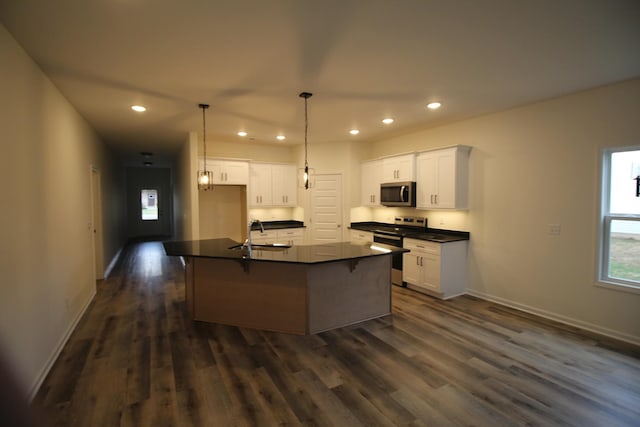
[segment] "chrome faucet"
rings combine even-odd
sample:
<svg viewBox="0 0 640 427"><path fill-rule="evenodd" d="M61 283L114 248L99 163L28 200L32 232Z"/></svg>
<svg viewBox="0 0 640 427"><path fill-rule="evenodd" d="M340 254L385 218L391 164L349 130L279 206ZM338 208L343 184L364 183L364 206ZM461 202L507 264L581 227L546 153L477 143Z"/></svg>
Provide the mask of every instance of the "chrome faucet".
<svg viewBox="0 0 640 427"><path fill-rule="evenodd" d="M256 219L257 220L250 220L248 224L247 234L247 238L244 245L247 247L249 256L250 256L252 251L251 234L252 225L257 223L260 227L261 232L264 233L264 229L263 225L260 221Z"/></svg>

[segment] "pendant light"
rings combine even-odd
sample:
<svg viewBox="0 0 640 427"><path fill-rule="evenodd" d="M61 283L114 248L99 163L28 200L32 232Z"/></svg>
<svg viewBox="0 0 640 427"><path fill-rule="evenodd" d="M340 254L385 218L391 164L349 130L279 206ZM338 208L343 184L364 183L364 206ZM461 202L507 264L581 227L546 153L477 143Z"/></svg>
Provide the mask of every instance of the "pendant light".
<svg viewBox="0 0 640 427"><path fill-rule="evenodd" d="M307 101L312 95L312 93L307 92L303 92L298 95L304 99L305 105L305 119L304 140L305 160L303 180L304 186L305 189L309 189L309 185L310 178L309 174L308 157L308 120Z"/></svg>
<svg viewBox="0 0 640 427"><path fill-rule="evenodd" d="M207 170L206 163L207 159L206 150L206 131L205 114L205 110L209 108L209 104L199 104L199 108L203 109L202 110L203 126L203 143L204 151L203 149L204 159L204 170L199 170L197 176L198 190L209 190L213 189L213 173Z"/></svg>

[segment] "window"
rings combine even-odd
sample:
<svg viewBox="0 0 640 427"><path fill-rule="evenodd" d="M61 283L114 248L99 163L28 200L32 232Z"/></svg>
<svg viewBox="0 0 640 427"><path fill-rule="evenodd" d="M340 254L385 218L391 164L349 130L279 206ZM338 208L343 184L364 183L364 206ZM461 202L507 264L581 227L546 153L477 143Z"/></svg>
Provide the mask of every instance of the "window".
<svg viewBox="0 0 640 427"><path fill-rule="evenodd" d="M152 220L158 220L158 195L156 189L141 189L141 218L143 221Z"/></svg>
<svg viewBox="0 0 640 427"><path fill-rule="evenodd" d="M617 286L640 292L640 147L628 147L626 148L608 149L603 152L601 239L600 281L606 284Z"/></svg>

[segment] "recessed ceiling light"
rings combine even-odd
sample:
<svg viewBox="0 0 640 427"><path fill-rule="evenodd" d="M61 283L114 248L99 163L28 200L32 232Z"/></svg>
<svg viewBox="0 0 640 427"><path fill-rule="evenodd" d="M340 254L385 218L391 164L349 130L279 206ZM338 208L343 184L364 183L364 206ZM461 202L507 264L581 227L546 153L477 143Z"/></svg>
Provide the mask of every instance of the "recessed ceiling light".
<svg viewBox="0 0 640 427"><path fill-rule="evenodd" d="M350 134L355 135L359 134L360 131L357 129L353 129L349 131Z"/></svg>
<svg viewBox="0 0 640 427"><path fill-rule="evenodd" d="M247 136L247 132L244 131L240 131L236 134L239 136L243 137Z"/></svg>
<svg viewBox="0 0 640 427"><path fill-rule="evenodd" d="M432 102L427 105L427 108L434 110L437 109L441 107L441 103L439 102Z"/></svg>
<svg viewBox="0 0 640 427"><path fill-rule="evenodd" d="M395 121L394 120L393 118L386 118L381 121L385 124L391 124Z"/></svg>
<svg viewBox="0 0 640 427"><path fill-rule="evenodd" d="M281 141L285 140L287 138L283 135L277 135L276 138L277 139Z"/></svg>
<svg viewBox="0 0 640 427"><path fill-rule="evenodd" d="M133 111L140 112L144 112L146 111L146 107L139 105L132 105L131 108Z"/></svg>

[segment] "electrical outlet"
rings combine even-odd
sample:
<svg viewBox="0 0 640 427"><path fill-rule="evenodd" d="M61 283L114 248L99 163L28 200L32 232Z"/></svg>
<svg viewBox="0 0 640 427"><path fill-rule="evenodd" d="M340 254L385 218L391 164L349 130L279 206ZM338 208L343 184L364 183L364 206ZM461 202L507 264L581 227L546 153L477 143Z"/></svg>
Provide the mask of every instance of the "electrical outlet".
<svg viewBox="0 0 640 427"><path fill-rule="evenodd" d="M551 235L560 235L561 233L561 225L559 224L549 224L548 227L548 234Z"/></svg>

